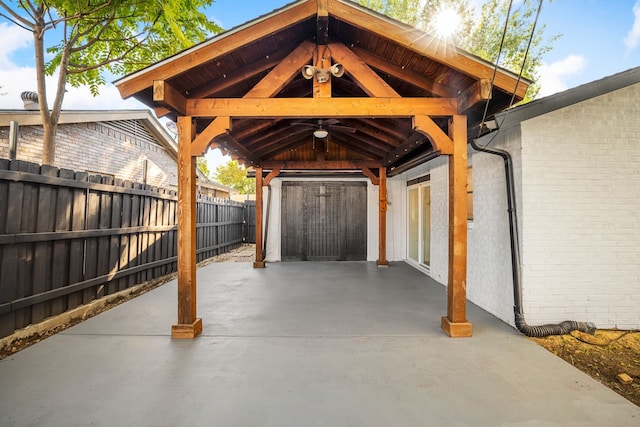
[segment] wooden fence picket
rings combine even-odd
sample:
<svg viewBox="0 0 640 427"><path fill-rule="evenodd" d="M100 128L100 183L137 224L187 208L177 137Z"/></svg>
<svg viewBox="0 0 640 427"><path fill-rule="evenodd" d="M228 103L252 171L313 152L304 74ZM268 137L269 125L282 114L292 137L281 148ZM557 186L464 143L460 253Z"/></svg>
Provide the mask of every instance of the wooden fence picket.
<svg viewBox="0 0 640 427"><path fill-rule="evenodd" d="M95 299L177 271L177 192L122 180L20 161L0 160L0 338L9 335L16 330L87 303ZM244 204L216 199L200 198L197 203L197 257L200 261L237 247L243 243L243 218Z"/></svg>

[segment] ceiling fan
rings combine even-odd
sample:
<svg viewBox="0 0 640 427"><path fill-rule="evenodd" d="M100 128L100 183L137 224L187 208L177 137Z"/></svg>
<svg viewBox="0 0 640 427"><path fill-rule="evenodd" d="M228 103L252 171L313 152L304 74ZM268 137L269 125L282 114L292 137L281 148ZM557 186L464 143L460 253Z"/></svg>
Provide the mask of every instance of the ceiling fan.
<svg viewBox="0 0 640 427"><path fill-rule="evenodd" d="M355 133L356 129L352 127L341 125L339 125L340 121L336 119L332 119L324 120L320 119L315 123L301 122L291 123L290 126L302 126L315 128L312 135L316 138L321 139L327 138L330 130L335 130L341 132L351 133Z"/></svg>

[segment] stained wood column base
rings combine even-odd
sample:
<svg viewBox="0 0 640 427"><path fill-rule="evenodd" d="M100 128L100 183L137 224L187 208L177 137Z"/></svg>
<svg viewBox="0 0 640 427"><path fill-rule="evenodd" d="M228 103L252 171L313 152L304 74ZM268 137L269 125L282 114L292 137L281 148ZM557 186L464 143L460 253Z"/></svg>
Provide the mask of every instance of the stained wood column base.
<svg viewBox="0 0 640 427"><path fill-rule="evenodd" d="M378 260L377 262L377 266L380 268L384 268L389 267L389 265L388 261L385 260L383 261Z"/></svg>
<svg viewBox="0 0 640 427"><path fill-rule="evenodd" d="M264 261L255 261L253 264L253 268L265 268L266 266L266 262Z"/></svg>
<svg viewBox="0 0 640 427"><path fill-rule="evenodd" d="M441 327L444 332L450 337L454 338L459 337L472 337L472 324L469 322L452 322L444 315L441 320Z"/></svg>
<svg viewBox="0 0 640 427"><path fill-rule="evenodd" d="M198 318L191 324L176 324L172 325L172 331L171 335L172 339L192 339L199 335L202 331L202 318Z"/></svg>

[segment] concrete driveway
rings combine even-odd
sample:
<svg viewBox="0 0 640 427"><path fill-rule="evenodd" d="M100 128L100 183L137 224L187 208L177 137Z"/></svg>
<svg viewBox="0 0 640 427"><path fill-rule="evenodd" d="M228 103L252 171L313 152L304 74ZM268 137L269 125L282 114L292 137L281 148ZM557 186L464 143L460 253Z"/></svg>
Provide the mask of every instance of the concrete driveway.
<svg viewBox="0 0 640 427"><path fill-rule="evenodd" d="M512 426L640 426L640 408L518 334L515 330L471 304L467 316L474 326L473 338L449 339L440 330L440 317L446 312L446 289L402 262L384 270L365 262L338 263L293 263L271 264L265 269L255 271L249 263L213 263L199 270L198 309L204 323L203 336L187 341L170 340L170 328L177 318L175 281L100 315L0 362L0 426Z"/></svg>

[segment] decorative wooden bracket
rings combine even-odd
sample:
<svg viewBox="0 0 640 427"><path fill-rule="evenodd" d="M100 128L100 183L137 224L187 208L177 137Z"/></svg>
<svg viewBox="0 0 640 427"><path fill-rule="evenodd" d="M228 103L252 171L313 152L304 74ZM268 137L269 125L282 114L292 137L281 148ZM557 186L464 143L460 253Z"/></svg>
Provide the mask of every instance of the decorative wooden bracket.
<svg viewBox="0 0 640 427"><path fill-rule="evenodd" d="M434 151L439 151L443 154L449 155L453 154L453 140L428 116L417 115L413 117L414 127L415 130L423 134L429 138L433 146Z"/></svg>
<svg viewBox="0 0 640 427"><path fill-rule="evenodd" d="M280 167L275 167L263 180L262 185L264 186L268 186L273 178L277 177L280 173L281 169Z"/></svg>
<svg viewBox="0 0 640 427"><path fill-rule="evenodd" d="M367 167L363 167L362 170L363 174L369 178L371 180L372 184L378 186L379 184L379 178Z"/></svg>

